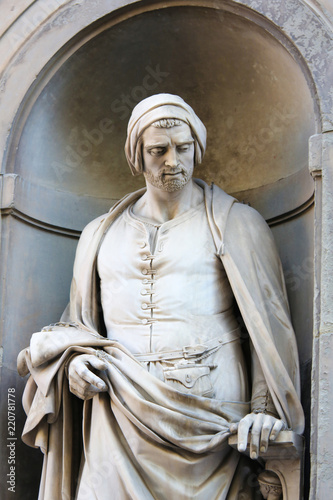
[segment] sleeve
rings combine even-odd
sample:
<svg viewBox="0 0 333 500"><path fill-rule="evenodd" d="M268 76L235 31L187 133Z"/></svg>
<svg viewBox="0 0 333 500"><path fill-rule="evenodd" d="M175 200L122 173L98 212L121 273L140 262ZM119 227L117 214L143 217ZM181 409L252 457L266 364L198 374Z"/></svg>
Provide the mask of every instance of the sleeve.
<svg viewBox="0 0 333 500"><path fill-rule="evenodd" d="M272 234L264 220L255 210L245 205L235 203L230 212L225 232L225 253L221 257L239 308L248 331L264 377L278 415L296 432L302 433L304 426L304 416L300 401L299 364L297 346L294 332L291 322L282 267Z"/></svg>
<svg viewBox="0 0 333 500"><path fill-rule="evenodd" d="M272 398L267 384L257 355L253 348L251 349L252 361L251 365L252 371L252 381L251 404L251 413L262 413L270 415L279 418L279 416L277 412Z"/></svg>

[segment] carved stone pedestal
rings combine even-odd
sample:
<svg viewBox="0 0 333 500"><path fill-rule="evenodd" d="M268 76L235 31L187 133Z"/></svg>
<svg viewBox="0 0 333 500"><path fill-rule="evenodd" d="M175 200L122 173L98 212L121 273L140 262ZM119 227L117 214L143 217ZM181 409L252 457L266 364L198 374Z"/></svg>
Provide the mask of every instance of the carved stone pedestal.
<svg viewBox="0 0 333 500"><path fill-rule="evenodd" d="M282 494L282 487L281 482L277 474L269 470L266 470L259 474L258 479L261 493L264 499L271 500L281 500Z"/></svg>
<svg viewBox="0 0 333 500"><path fill-rule="evenodd" d="M291 431L282 431L279 435L276 441L270 444L266 453L260 454L259 459L265 463L265 470L274 472L280 480L282 488L283 500L301 500L302 496L302 480L303 450L304 448L303 437ZM229 445L237 449L237 435L234 435L229 438ZM250 448L249 443L245 453L249 455Z"/></svg>

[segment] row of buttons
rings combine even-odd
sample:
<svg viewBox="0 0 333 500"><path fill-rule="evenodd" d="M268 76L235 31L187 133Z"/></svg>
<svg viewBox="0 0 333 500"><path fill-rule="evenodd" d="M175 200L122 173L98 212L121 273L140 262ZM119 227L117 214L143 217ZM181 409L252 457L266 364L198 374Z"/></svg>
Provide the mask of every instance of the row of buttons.
<svg viewBox="0 0 333 500"><path fill-rule="evenodd" d="M142 320L142 324L149 325L157 321L153 317L153 311L156 306L152 299L155 292L154 287L156 270L152 269L152 263L155 258L155 256L151 254L146 254L142 256L142 260L146 262L150 261L150 269L146 268L142 269L142 275L146 276L150 275L150 278L144 278L142 281L143 285L150 285L150 288L143 288L140 295L150 297L150 302L146 302L142 303L141 307L143 311L150 311L150 318L145 318Z"/></svg>

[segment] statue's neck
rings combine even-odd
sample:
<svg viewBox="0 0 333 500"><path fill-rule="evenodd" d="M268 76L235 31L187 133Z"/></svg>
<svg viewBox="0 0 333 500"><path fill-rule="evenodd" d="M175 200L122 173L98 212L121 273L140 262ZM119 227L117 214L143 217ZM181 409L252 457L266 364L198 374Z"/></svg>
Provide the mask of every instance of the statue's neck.
<svg viewBox="0 0 333 500"><path fill-rule="evenodd" d="M181 190L170 192L163 191L147 183L147 192L137 201L133 207L134 214L148 219L157 224L161 224L177 217L190 209L195 207L203 201L204 194L202 189L192 180L181 189Z"/></svg>

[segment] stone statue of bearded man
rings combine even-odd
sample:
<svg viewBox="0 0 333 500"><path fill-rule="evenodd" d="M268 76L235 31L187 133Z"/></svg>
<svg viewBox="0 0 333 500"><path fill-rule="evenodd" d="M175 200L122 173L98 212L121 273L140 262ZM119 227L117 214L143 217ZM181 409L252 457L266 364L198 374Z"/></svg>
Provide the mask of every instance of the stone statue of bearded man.
<svg viewBox="0 0 333 500"><path fill-rule="evenodd" d="M77 250L69 305L60 322L32 335L31 346L19 355L19 371L31 374L24 396L27 419L22 439L29 445L40 446L45 456L39 499L157 499L208 500L246 498L257 498L258 492L247 479L252 461L243 455L250 431L250 456L255 460L284 427L302 433L303 414L299 399L299 371L296 343L290 320L282 269L270 230L257 212L226 194L220 189L193 178L193 167L202 161L206 145L206 129L191 107L178 96L160 93L143 100L135 108L129 122L125 153L133 175L144 174L147 188L126 196L106 214L93 221L84 229ZM244 359L235 304L249 333L251 360ZM229 447L227 438L238 430L238 451Z"/></svg>

